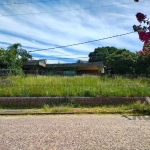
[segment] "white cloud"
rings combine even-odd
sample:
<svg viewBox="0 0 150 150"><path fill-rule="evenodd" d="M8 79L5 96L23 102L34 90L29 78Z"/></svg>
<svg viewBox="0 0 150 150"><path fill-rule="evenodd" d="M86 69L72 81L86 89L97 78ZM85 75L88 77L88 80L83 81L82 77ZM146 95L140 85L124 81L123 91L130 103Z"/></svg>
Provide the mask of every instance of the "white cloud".
<svg viewBox="0 0 150 150"><path fill-rule="evenodd" d="M68 45L76 43L80 43L93 40L109 37L120 34L123 34L132 31L132 25L138 23L135 17L136 12L143 10L149 17L150 15L149 11L145 9L149 2L142 2L138 3L129 5L125 4L119 5L111 7L101 7L93 9L85 9L78 11L67 11L56 13L47 13L32 15L26 15L14 16L10 17L6 16L0 17L1 24L0 25L0 36L1 42L14 43L20 43L24 46L31 47L37 49L46 49L51 47ZM128 35L105 40L101 40L97 42L89 43L81 45L65 48L54 49L46 51L38 51L31 54L42 55L48 57L53 56L70 57L75 58L75 56L87 56L91 52L97 47L106 46L115 46L119 48L125 48L134 51L139 50L142 44L139 40L136 33ZM84 0L75 2L65 1L61 1L58 6L57 3L38 3L23 5L16 5L0 6L0 14L23 14L27 13L40 12L50 12L58 10L64 10L68 9L89 7L107 4L115 4L109 0L106 0L105 3L94 1L89 0L88 2ZM118 3L126 3L126 0L122 0ZM5 44L0 44L0 48L6 46ZM28 48L27 48L27 50L33 50ZM63 61L66 62L67 60Z"/></svg>

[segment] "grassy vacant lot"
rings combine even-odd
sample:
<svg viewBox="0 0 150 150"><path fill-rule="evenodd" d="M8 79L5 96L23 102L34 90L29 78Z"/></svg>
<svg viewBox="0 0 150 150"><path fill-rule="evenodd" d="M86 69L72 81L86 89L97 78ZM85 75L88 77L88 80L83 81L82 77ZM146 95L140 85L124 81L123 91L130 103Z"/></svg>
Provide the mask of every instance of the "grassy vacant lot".
<svg viewBox="0 0 150 150"><path fill-rule="evenodd" d="M81 76L75 76L71 77L63 76L16 76L0 77L0 97L5 96L23 96L21 97L28 96L150 96L150 78L139 77L137 78L130 78L118 76L112 77L103 77L91 75L85 75Z"/></svg>

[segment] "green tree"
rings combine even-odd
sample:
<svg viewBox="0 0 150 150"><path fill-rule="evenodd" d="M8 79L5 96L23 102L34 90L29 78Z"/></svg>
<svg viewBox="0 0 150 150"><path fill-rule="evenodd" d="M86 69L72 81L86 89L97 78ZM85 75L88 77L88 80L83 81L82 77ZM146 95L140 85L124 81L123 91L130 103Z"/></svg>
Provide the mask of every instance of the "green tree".
<svg viewBox="0 0 150 150"><path fill-rule="evenodd" d="M81 60L77 60L76 63L81 63L83 61Z"/></svg>
<svg viewBox="0 0 150 150"><path fill-rule="evenodd" d="M28 60L28 59L32 59L32 56L24 49L22 47L20 43L16 43L8 47L8 51L11 52L12 52L12 53L16 58L17 60L18 58L21 59L22 62L24 62Z"/></svg>
<svg viewBox="0 0 150 150"><path fill-rule="evenodd" d="M0 68L6 69L13 70L13 72L17 74L22 72L23 61L24 62L28 60L28 59L32 59L32 56L24 49L22 49L21 44L17 43L15 44L14 44L8 47L7 50L1 49L0 52L1 56L0 54Z"/></svg>
<svg viewBox="0 0 150 150"><path fill-rule="evenodd" d="M137 58L138 58L136 63L135 66L135 73L138 74L150 74L150 64L149 66L150 62L150 54L146 56L140 55L138 52L137 54Z"/></svg>
<svg viewBox="0 0 150 150"><path fill-rule="evenodd" d="M114 47L110 47L108 46L106 47L99 47L94 50L94 52L91 52L89 55L89 62L94 62L103 61L104 65L106 61L106 57L115 52L116 51L118 51L118 49Z"/></svg>
<svg viewBox="0 0 150 150"><path fill-rule="evenodd" d="M6 59L6 50L5 50L1 48L0 51L0 68L6 68L7 67L7 63L8 63Z"/></svg>
<svg viewBox="0 0 150 150"><path fill-rule="evenodd" d="M110 67L112 67L115 74L130 74L135 72L135 68L134 68L137 61L137 55L135 53L128 51L130 50L123 49L119 49L121 50L118 50L106 57L106 64Z"/></svg>

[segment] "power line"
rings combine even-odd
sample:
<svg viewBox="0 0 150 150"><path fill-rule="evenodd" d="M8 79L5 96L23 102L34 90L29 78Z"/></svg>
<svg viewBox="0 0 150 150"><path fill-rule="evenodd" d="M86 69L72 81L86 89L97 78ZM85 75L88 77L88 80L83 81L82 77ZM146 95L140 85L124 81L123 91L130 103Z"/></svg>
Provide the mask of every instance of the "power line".
<svg viewBox="0 0 150 150"><path fill-rule="evenodd" d="M67 45L63 46L59 46L45 49L41 49L37 50L29 51L30 54L30 52L41 51L48 50L61 48L70 47L78 45L80 45L93 42L103 40L112 38L120 36L127 35L132 33L136 33L134 32L130 32L128 33L122 34L109 37L99 39L90 41L83 42L74 44Z"/></svg>
<svg viewBox="0 0 150 150"><path fill-rule="evenodd" d="M77 59L88 58L92 58L101 59L101 60L105 58L101 56L89 56L91 57L88 56L86 57L66 57L68 58L64 57L59 57L49 58L51 57L47 58L49 59L45 58L47 60L53 60L66 59Z"/></svg>
<svg viewBox="0 0 150 150"><path fill-rule="evenodd" d="M93 9L101 7L111 7L125 4L130 4L135 2L129 2L127 3L116 4L108 5L102 5L90 7L77 8L73 9L62 10L58 10L47 12L37 12L33 13L19 14L5 15L0 15L0 17L7 16L12 16L27 15L32 15L39 14L43 14L50 13L48 14L53 13L65 12L70 11L79 11L85 9ZM145 1L141 1L139 2L150 1L148 0L143 0Z"/></svg>
<svg viewBox="0 0 150 150"><path fill-rule="evenodd" d="M10 3L4 3L0 4L1 5L18 5L22 4L35 3L44 3L54 1L61 1L59 0L45 0L43 1L33 1L27 2L23 2L19 3L21 2L17 3L18 2ZM130 2L126 3L121 3L124 4L135 3L133 2ZM148 0L143 0L146 1ZM116 5L115 3L114 5ZM140 0L140 2L141 2L141 1ZM108 6L109 6L109 5L108 4ZM111 5L110 4L110 6L111 6Z"/></svg>
<svg viewBox="0 0 150 150"><path fill-rule="evenodd" d="M33 1L28 2L16 3L6 3L0 4L1 5L17 5L22 4L35 3L41 3L42 2L42 3L54 1L61 1L59 0L48 0L44 1Z"/></svg>

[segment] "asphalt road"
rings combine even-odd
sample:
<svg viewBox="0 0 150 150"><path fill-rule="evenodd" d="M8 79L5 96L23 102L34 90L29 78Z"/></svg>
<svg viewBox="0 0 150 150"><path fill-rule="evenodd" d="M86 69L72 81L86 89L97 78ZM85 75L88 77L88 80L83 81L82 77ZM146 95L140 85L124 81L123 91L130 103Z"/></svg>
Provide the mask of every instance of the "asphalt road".
<svg viewBox="0 0 150 150"><path fill-rule="evenodd" d="M38 116L33 116L30 115L26 116L0 116L0 150L139 150L150 150L150 117L142 117L140 118L117 115L60 115Z"/></svg>

